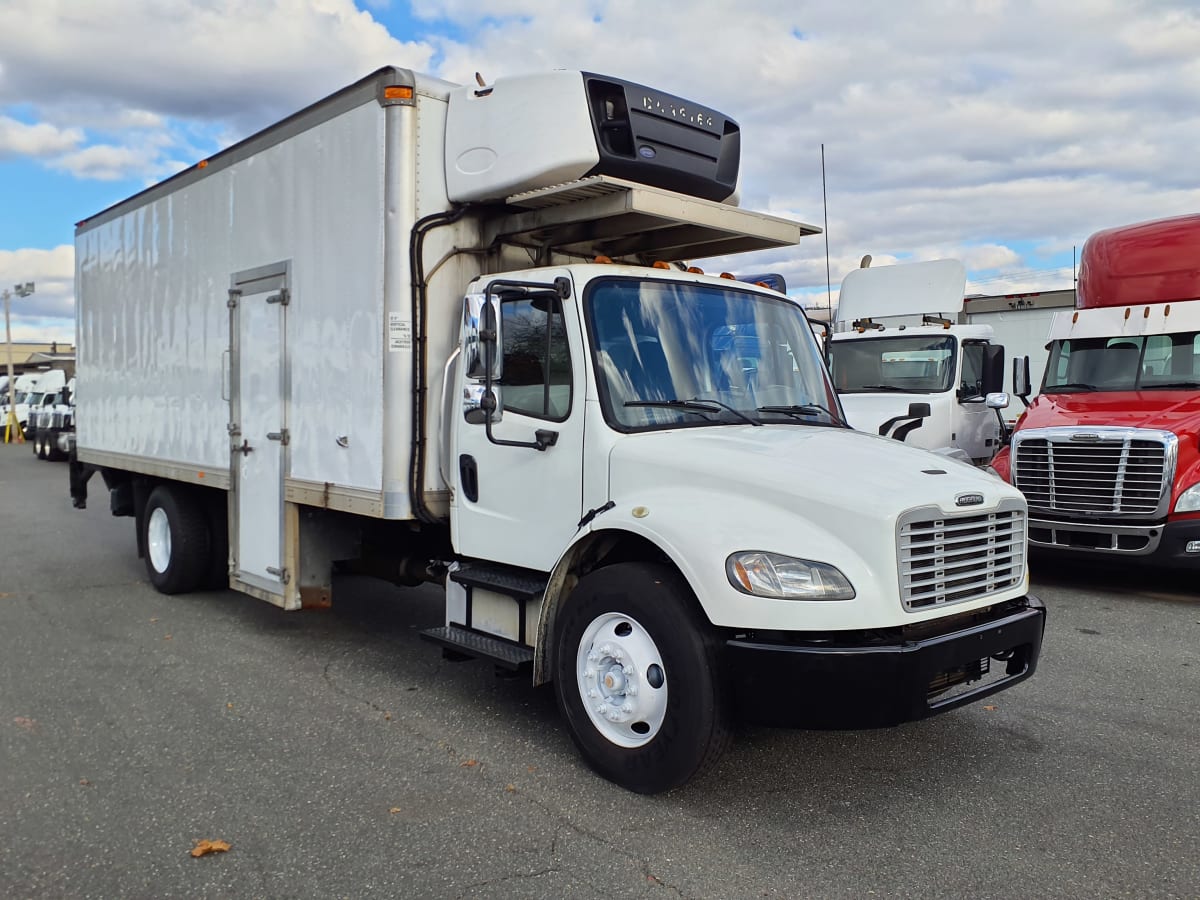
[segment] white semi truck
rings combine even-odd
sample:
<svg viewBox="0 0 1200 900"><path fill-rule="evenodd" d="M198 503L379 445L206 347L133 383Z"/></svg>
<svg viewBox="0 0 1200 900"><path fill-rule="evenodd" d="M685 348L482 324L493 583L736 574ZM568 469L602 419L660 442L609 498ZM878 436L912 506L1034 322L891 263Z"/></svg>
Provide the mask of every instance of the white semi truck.
<svg viewBox="0 0 1200 900"><path fill-rule="evenodd" d="M961 324L967 272L961 263L953 258L881 267L861 267L848 274L841 285L834 330L827 347L831 373L852 426L983 466L1000 450L1007 430L999 411L1009 405L1008 395L1003 392L1005 347L996 343L989 324Z"/></svg>
<svg viewBox="0 0 1200 900"><path fill-rule="evenodd" d="M425 633L451 657L478 657L554 684L570 733L587 762L602 775L637 792L666 790L709 768L729 741L734 710L777 725L889 725L955 708L1017 683L1035 672L1045 610L1027 591L1025 502L1014 488L975 469L848 428L804 311L778 291L686 268L683 261L792 244L818 229L736 208L740 129L721 113L647 87L587 73L557 72L463 87L388 67L77 226L78 387L72 497L84 506L89 475L101 473L113 515L133 517L150 581L168 594L220 583L291 610L331 601L333 564L407 583L445 586L445 620Z"/></svg>

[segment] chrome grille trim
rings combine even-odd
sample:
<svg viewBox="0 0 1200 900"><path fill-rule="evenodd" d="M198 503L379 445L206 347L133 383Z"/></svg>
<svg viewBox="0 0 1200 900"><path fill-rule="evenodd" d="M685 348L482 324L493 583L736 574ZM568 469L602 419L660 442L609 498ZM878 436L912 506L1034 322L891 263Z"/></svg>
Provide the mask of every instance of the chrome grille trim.
<svg viewBox="0 0 1200 900"><path fill-rule="evenodd" d="M1075 426L1020 430L1012 438L1012 481L1025 496L1032 511L1079 517L1160 517L1166 515L1178 452L1178 438L1170 431L1105 426Z"/></svg>
<svg viewBox="0 0 1200 900"><path fill-rule="evenodd" d="M938 507L923 507L906 511L897 522L897 554L901 599L906 610L913 612L985 598L1022 585L1025 577L1027 534L1026 510L1023 501L1010 498L991 511L966 514L944 512Z"/></svg>

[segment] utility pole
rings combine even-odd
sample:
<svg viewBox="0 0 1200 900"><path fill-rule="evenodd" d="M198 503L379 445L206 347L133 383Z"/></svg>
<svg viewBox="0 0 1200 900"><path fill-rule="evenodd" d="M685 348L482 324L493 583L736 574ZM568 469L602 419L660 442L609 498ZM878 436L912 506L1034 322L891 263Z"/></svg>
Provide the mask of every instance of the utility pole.
<svg viewBox="0 0 1200 900"><path fill-rule="evenodd" d="M4 288L3 295L5 316L7 351L8 385L8 413L4 427L4 439L5 443L13 442L22 443L24 439L16 414L15 405L15 380L13 364L13 351L10 318L10 298L13 293L23 298L35 292L35 282L27 282L15 285L13 291Z"/></svg>

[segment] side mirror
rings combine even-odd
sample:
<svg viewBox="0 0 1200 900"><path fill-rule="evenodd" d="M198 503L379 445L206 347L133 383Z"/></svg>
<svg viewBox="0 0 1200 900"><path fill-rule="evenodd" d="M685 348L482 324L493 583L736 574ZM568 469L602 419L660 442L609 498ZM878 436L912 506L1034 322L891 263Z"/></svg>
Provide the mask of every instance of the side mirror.
<svg viewBox="0 0 1200 900"><path fill-rule="evenodd" d="M984 348L983 389L983 393L987 394L1004 391L1004 359L1005 351L1003 346L999 345L987 344Z"/></svg>
<svg viewBox="0 0 1200 900"><path fill-rule="evenodd" d="M497 311L498 297L489 302L483 294L471 294L466 297L464 303L463 334L463 354L466 377L482 381L487 378L489 360L492 379L498 379L502 373L500 346L500 318Z"/></svg>
<svg viewBox="0 0 1200 900"><path fill-rule="evenodd" d="M1027 403L1027 399L1031 392L1029 356L1014 357L1012 380L1013 393Z"/></svg>
<svg viewBox="0 0 1200 900"><path fill-rule="evenodd" d="M931 405L927 402L911 402L908 407L907 416L913 418L924 418L931 416Z"/></svg>
<svg viewBox="0 0 1200 900"><path fill-rule="evenodd" d="M1009 407L1010 398L1007 392L993 392L987 394L985 400L986 406L991 409L1003 409Z"/></svg>

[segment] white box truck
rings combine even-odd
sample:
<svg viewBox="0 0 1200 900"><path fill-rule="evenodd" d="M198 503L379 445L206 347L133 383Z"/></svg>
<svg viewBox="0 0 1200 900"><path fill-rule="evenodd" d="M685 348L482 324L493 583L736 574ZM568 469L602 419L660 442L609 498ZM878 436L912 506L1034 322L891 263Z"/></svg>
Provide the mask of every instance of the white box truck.
<svg viewBox="0 0 1200 900"><path fill-rule="evenodd" d="M288 609L330 602L333 563L409 584L432 581L445 586L445 621L425 634L447 652L529 672L534 684L553 682L572 738L591 767L635 792L668 790L710 767L728 742L734 710L778 725L888 725L952 709L1030 677L1040 650L1045 608L1027 592L1025 502L1014 488L972 468L848 428L808 322L798 304L766 287L690 270L682 261L792 244L818 229L736 208L740 129L721 113L653 89L589 73L559 72L462 87L388 67L77 226L78 386L72 497L85 505L89 475L100 472L115 516L132 516L151 582L168 594L220 582Z"/></svg>

